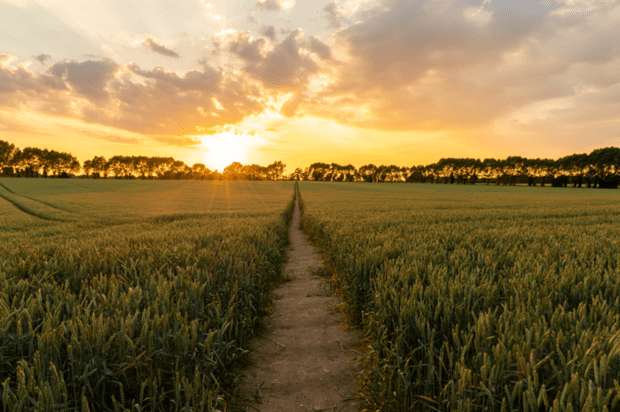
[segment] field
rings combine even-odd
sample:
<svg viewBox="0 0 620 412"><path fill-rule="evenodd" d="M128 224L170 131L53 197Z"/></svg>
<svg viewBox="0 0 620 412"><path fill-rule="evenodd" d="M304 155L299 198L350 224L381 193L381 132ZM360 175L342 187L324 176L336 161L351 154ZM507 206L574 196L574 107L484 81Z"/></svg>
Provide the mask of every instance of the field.
<svg viewBox="0 0 620 412"><path fill-rule="evenodd" d="M620 411L620 195L615 191L597 191L585 189L394 184L325 183L299 182L300 196L303 208L302 227L320 249L342 297L351 321L363 328L366 338L360 389L369 410L410 411Z"/></svg>
<svg viewBox="0 0 620 412"><path fill-rule="evenodd" d="M0 180L0 401L4 411L57 411L226 410L247 353L248 343L269 308L271 290L280 280L295 184L287 182L233 182L37 179L4 179Z"/></svg>

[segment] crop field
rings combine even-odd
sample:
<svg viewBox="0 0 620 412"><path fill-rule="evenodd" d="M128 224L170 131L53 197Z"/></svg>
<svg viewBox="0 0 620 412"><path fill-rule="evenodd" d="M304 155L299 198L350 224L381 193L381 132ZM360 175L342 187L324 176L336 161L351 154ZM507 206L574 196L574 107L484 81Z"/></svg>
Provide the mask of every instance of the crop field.
<svg viewBox="0 0 620 412"><path fill-rule="evenodd" d="M3 411L151 411L230 410L230 399L246 355L249 341L269 308L271 290L280 280L294 195L293 182L230 182L46 179L4 179L0 179L0 402Z"/></svg>
<svg viewBox="0 0 620 412"><path fill-rule="evenodd" d="M620 411L620 194L586 189L393 184L326 183L300 182L299 190L303 208L302 226L314 243L318 245L354 323L363 327L366 339L360 388L370 410L404 411Z"/></svg>

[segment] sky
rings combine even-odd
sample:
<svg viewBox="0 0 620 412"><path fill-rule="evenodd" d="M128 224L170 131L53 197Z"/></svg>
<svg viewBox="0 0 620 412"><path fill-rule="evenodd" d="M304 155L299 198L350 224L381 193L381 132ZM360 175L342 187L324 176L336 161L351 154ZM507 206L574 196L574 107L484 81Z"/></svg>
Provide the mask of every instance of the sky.
<svg viewBox="0 0 620 412"><path fill-rule="evenodd" d="M0 0L0 138L22 148L30 146L70 152L81 161L100 155L108 158L115 155L171 156L188 164L201 163L219 171L232 162L267 165L279 159L287 165L286 174L318 162L361 165L370 163L403 166L430 164L447 157L476 158L516 156L554 158L620 144L620 1L550 0L412 0L408 1L330 0Z"/></svg>

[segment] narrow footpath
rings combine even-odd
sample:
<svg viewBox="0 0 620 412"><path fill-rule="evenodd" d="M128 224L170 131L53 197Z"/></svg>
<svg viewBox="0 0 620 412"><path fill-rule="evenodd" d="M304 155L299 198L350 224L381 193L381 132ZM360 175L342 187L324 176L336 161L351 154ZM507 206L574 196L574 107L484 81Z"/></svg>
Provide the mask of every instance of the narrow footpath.
<svg viewBox="0 0 620 412"><path fill-rule="evenodd" d="M268 332L254 341L252 349L252 364L246 372L246 392L256 400L252 407L262 412L279 411L339 411L346 412L359 410L353 395L356 389L355 378L357 371L355 367L356 345L360 337L356 331L339 326L343 319L341 314L335 308L339 300L331 295L328 281L318 278L313 274L321 265L319 256L314 247L308 244L306 237L299 228L300 216L299 208L296 201L290 228L291 244L288 249L288 260L284 268L286 276L291 276L292 280L284 283L276 290L275 311L269 320Z"/></svg>

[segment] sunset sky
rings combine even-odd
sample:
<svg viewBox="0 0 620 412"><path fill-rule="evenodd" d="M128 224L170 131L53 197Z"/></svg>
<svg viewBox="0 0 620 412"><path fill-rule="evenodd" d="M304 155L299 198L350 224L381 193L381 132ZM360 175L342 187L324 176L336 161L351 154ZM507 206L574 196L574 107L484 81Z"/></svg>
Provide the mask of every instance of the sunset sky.
<svg viewBox="0 0 620 412"><path fill-rule="evenodd" d="M512 155L555 158L608 146L620 146L620 1L547 0L414 0L410 1L322 0L175 0L0 0L0 138L23 148L29 146L72 152L81 162L96 155L172 156L191 165L200 162L220 171L233 161L266 165L278 159L287 164L286 174L317 161L358 166L368 163L408 166L432 163L443 157L503 158Z"/></svg>

